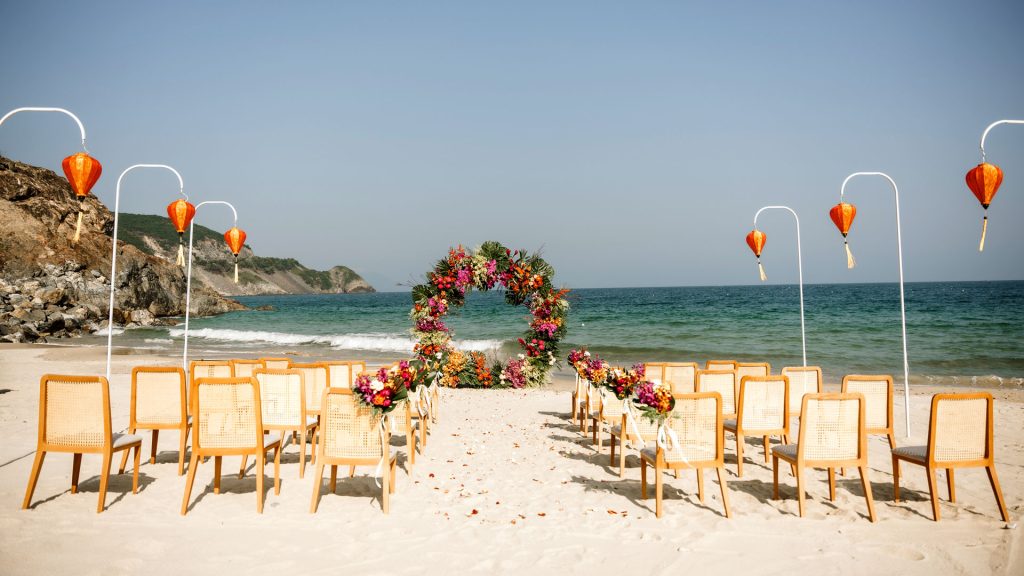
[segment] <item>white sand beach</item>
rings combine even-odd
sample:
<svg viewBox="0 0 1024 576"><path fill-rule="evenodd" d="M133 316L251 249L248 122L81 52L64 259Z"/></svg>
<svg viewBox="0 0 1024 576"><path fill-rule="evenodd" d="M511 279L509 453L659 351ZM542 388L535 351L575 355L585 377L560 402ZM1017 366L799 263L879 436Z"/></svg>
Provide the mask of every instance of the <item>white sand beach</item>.
<svg viewBox="0 0 1024 576"><path fill-rule="evenodd" d="M889 449L883 436L870 438L870 473L878 521L869 523L858 477L850 473L839 479L836 502L829 502L825 471L810 472L806 518L798 518L794 478L781 472L783 501L772 501L772 472L764 463L759 442L748 442L744 478L737 478L732 436L727 434L726 466L732 518L723 517L717 481L708 473L706 506L698 503L694 472L666 478L665 515L655 518L653 497L640 499L639 458L630 450L624 479L568 420L569 394L564 380L541 390L448 390L425 450L410 471L402 437L393 438L400 453L396 492L385 517L368 467L351 479L340 473L337 495L328 494L325 481L318 513L309 514L313 469L298 479L298 447L289 444L283 455L281 495L274 496L269 474L265 511L257 515L254 472L237 479L237 459L226 458L221 495L212 494L213 463L200 465L188 515L179 514L185 479L177 475L177 434L163 432L157 464L147 463L150 436L144 435L139 494L131 494L131 474L113 477L104 513L95 513L100 456L85 456L79 494L70 494L71 455L48 454L29 510L20 509L37 441L39 378L44 373L101 374L104 369L104 348L2 345L0 351L0 493L0 571L4 574L184 574L207 573L284 574L421 574L466 573L605 574L749 573L878 574L1024 574L1024 528L1003 523L983 469L957 473L957 504L948 503L941 473L942 521L933 523L923 468L904 467L903 501L894 503ZM997 468L1012 523L1024 512L1024 391L994 389ZM132 366L176 364L175 358L115 354L110 396L114 431L127 427ZM898 444L924 443L932 389L914 389L911 404L914 438L903 438L903 397L898 391L894 406ZM828 388L836 388L835 375L827 375Z"/></svg>

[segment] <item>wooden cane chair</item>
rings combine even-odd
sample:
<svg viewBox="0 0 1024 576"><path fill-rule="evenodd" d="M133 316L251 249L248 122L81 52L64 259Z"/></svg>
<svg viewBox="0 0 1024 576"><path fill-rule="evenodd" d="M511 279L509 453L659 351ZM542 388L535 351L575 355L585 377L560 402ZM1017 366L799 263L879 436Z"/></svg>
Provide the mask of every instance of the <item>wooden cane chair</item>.
<svg viewBox="0 0 1024 576"><path fill-rule="evenodd" d="M647 419L635 415L629 416L624 410L620 422L609 429L610 441L610 466L615 466L615 453L616 443L619 447L619 478L625 478L625 441L642 442L645 448L647 442L657 441L659 425ZM633 423L628 422L632 419Z"/></svg>
<svg viewBox="0 0 1024 576"><path fill-rule="evenodd" d="M419 403L415 400L410 398L403 402L403 406L396 407L391 414L392 429L396 425L401 426L405 434L408 453L408 460L407 471L411 473L412 467L415 463L417 451L422 453L426 438L424 417L419 411ZM354 470L349 470L351 475Z"/></svg>
<svg viewBox="0 0 1024 576"><path fill-rule="evenodd" d="M721 401L721 396L716 392L700 392L691 394L674 394L675 406L665 425L675 434L678 444L672 442L641 450L641 497L647 499L647 464L654 467L656 491L656 516L660 518L663 512L663 470L695 469L697 473L699 501L704 503L704 491L703 472L705 468L715 468L718 476L725 516L730 517L727 486L724 474L724 438Z"/></svg>
<svg viewBox="0 0 1024 576"><path fill-rule="evenodd" d="M281 432L281 445L283 450L288 433L299 434L300 456L299 477L303 479L306 457L306 445L307 435L312 435L317 427L317 419L306 412L306 397L303 373L298 369L279 370L259 368L255 371L254 376L259 384L260 390L263 424L264 430L275 430ZM316 442L313 447L315 458Z"/></svg>
<svg viewBox="0 0 1024 576"><path fill-rule="evenodd" d="M600 399L600 405L594 414L591 422L593 439L593 444L597 445L598 452L601 452L603 448L603 434L613 426L620 423L624 413L624 401L617 398L610 392L604 389L597 389L592 395L596 394Z"/></svg>
<svg viewBox="0 0 1024 576"><path fill-rule="evenodd" d="M323 440L319 445L319 449L310 512L315 513L318 506L325 464L331 466L330 491L335 493L338 465L359 466L377 466L382 478L381 504L384 513L389 514L389 495L395 491L395 472L397 460L396 455L390 454L390 433L381 416L375 415L370 408L362 405L356 400L351 389L333 387L324 390L321 401L322 411Z"/></svg>
<svg viewBox="0 0 1024 576"><path fill-rule="evenodd" d="M770 448L770 436L780 436L783 444L788 444L789 426L789 406L788 402L789 384L787 376L744 376L740 383L737 411L737 419L726 419L723 425L725 430L734 434L736 439L737 477L743 477L743 452L746 436L763 436L765 465L769 462Z"/></svg>
<svg viewBox="0 0 1024 576"><path fill-rule="evenodd" d="M770 375L770 364L766 362L739 362L737 365L737 381L740 382L746 376L766 376Z"/></svg>
<svg viewBox="0 0 1024 576"><path fill-rule="evenodd" d="M736 370L739 363L734 360L707 360L705 366L704 370Z"/></svg>
<svg viewBox="0 0 1024 576"><path fill-rule="evenodd" d="M45 374L40 378L39 428L36 453L23 502L22 508L27 509L31 502L45 456L49 452L69 452L73 454L71 494L77 493L82 456L87 453L101 454L103 458L100 479L97 513L103 512L113 454L118 451L134 449L134 464L132 484L132 491L135 495L138 490L138 476L142 437L131 434L113 433L111 426L109 386L105 377Z"/></svg>
<svg viewBox="0 0 1024 576"><path fill-rule="evenodd" d="M786 444L772 449L773 469L773 499L779 499L778 479L779 459L784 460L795 468L799 510L799 515L803 517L805 499L803 478L805 468L826 468L828 473L830 501L835 500L835 467L855 467L859 469L870 520L874 523L875 517L871 487L868 477L866 418L866 405L864 396L859 393L805 394L802 401L798 444Z"/></svg>
<svg viewBox="0 0 1024 576"><path fill-rule="evenodd" d="M694 362L666 362L664 370L664 380L671 388L673 394L686 393L693 393L695 390L695 376L699 366Z"/></svg>
<svg viewBox="0 0 1024 576"><path fill-rule="evenodd" d="M349 361L335 360L321 362L328 368L330 382L332 387L336 387L351 388L354 379L354 375L352 369L352 363Z"/></svg>
<svg viewBox="0 0 1024 576"><path fill-rule="evenodd" d="M580 429L585 437L590 429L589 423L598 417L602 401L602 395L598 387L586 380L581 379L582 386L580 398L578 402L578 416L580 424Z"/></svg>
<svg viewBox="0 0 1024 576"><path fill-rule="evenodd" d="M134 435L138 429L152 430L150 464L155 464L159 433L163 429L179 430L179 452L178 473L180 477L184 472L184 467L189 426L187 411L187 392L184 369L178 367L140 366L132 369L130 414L128 432ZM124 473L129 453L125 451L122 457L118 473Z"/></svg>
<svg viewBox="0 0 1024 576"><path fill-rule="evenodd" d="M189 381L192 382L197 378L228 378L233 376L232 364L230 360L195 360L190 362L189 367Z"/></svg>
<svg viewBox="0 0 1024 576"><path fill-rule="evenodd" d="M736 401L738 385L735 370L698 370L695 376L695 388L697 392L718 392L722 399L720 406L723 411L723 419L737 419L737 406Z"/></svg>
<svg viewBox="0 0 1024 576"><path fill-rule="evenodd" d="M323 390L331 386L330 371L326 364L318 362L312 363L293 363L290 368L300 371L304 378L306 397L306 409L308 415L319 416L320 412L320 401L322 397Z"/></svg>
<svg viewBox="0 0 1024 576"><path fill-rule="evenodd" d="M263 361L256 359L232 359L230 361L232 368L232 377L247 377L252 376L255 370L263 367Z"/></svg>
<svg viewBox="0 0 1024 576"><path fill-rule="evenodd" d="M290 369L292 366L292 359L285 357L263 357L258 360L261 362L263 368L268 369Z"/></svg>
<svg viewBox="0 0 1024 576"><path fill-rule="evenodd" d="M864 395L866 403L866 430L868 435L883 434L887 435L890 449L896 448L893 421L893 377L886 375L848 375L843 378L842 385L842 392L856 392Z"/></svg>
<svg viewBox="0 0 1024 576"><path fill-rule="evenodd" d="M781 374L788 377L790 385L789 400L789 412L791 417L799 417L803 395L809 393L823 393L822 382L822 372L819 366L801 366L799 367L783 367Z"/></svg>
<svg viewBox="0 0 1024 576"><path fill-rule="evenodd" d="M955 504L954 468L985 467L1003 522L1010 522L994 465L993 410L993 397L987 393L965 393L960 394L935 394L932 399L927 445L921 446L910 446L893 449L892 454L894 489L894 501L900 501L900 460L926 467L934 521L940 521L940 512L935 469L945 469L950 502Z"/></svg>
<svg viewBox="0 0 1024 576"><path fill-rule="evenodd" d="M367 371L367 365L365 361L359 360L350 361L350 378L353 383L356 377L356 376L362 373Z"/></svg>
<svg viewBox="0 0 1024 576"><path fill-rule="evenodd" d="M570 413L570 418L573 424L576 424L581 418L581 412L580 407L582 399L585 397L587 382L576 373L574 387L571 394L572 407Z"/></svg>
<svg viewBox="0 0 1024 576"><path fill-rule="evenodd" d="M264 501L264 468L267 451L274 450L274 495L280 494L280 465L281 439L264 432L260 387L254 377L242 378L199 378L192 384L191 397L193 421L191 456L180 515L186 515L197 468L204 457L213 457L215 466L214 477L214 493L219 495L222 458L227 455L253 455L257 464L256 484L257 502L257 512L262 514Z"/></svg>
<svg viewBox="0 0 1024 576"><path fill-rule="evenodd" d="M645 372L644 377L645 380L655 382L660 382L664 381L664 371L666 363L662 362L646 362L644 365Z"/></svg>

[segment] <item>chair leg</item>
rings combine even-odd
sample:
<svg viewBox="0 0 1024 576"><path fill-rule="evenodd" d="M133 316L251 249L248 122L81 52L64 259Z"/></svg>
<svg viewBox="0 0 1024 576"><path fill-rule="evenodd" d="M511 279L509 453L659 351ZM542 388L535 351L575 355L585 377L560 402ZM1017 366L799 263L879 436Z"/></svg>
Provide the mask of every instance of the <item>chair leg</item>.
<svg viewBox="0 0 1024 576"><path fill-rule="evenodd" d="M866 466L860 466L859 468L862 486L864 491L868 509L870 522L875 522L875 515L872 491L868 475L868 471Z"/></svg>
<svg viewBox="0 0 1024 576"><path fill-rule="evenodd" d="M336 490L337 469L337 465L332 465L331 468L330 482L329 485L330 491L333 495Z"/></svg>
<svg viewBox="0 0 1024 576"><path fill-rule="evenodd" d="M592 445L598 445L598 433L599 435L598 427L598 423L596 418L592 418L591 421Z"/></svg>
<svg viewBox="0 0 1024 576"><path fill-rule="evenodd" d="M127 450L123 452L121 460L118 471L118 474L123 474L126 468L129 455L129 453ZM136 430L137 429L129 427L127 432L130 434L135 434Z"/></svg>
<svg viewBox="0 0 1024 576"><path fill-rule="evenodd" d="M887 435L889 444L891 450L896 448L896 445L895 436L893 432L889 432Z"/></svg>
<svg viewBox="0 0 1024 576"><path fill-rule="evenodd" d="M830 501L835 501L835 469L831 467L827 469L828 474L829 490L829 497Z"/></svg>
<svg viewBox="0 0 1024 576"><path fill-rule="evenodd" d="M322 484L324 465L321 463L316 465L310 509L311 514L316 512L318 504L320 491Z"/></svg>
<svg viewBox="0 0 1024 576"><path fill-rule="evenodd" d="M641 456L641 499L647 499L647 461Z"/></svg>
<svg viewBox="0 0 1024 576"><path fill-rule="evenodd" d="M801 466L797 466L796 479L798 498L799 517L804 517L805 497L803 482L802 483L804 471Z"/></svg>
<svg viewBox="0 0 1024 576"><path fill-rule="evenodd" d="M704 493L704 479L703 468L696 468L697 477L698 491L699 500L702 504L705 502Z"/></svg>
<svg viewBox="0 0 1024 576"><path fill-rule="evenodd" d="M222 456L214 456L214 494L219 494L220 492L221 471L222 465Z"/></svg>
<svg viewBox="0 0 1024 576"><path fill-rule="evenodd" d="M101 513L105 506L105 498L109 480L109 476L112 460L112 454L106 451L103 455L103 462L101 470L100 487L98 500L97 513Z"/></svg>
<svg viewBox="0 0 1024 576"><path fill-rule="evenodd" d="M779 460L777 456L773 455L772 459L773 475L773 495L772 499L777 500L779 499L778 469Z"/></svg>
<svg viewBox="0 0 1024 576"><path fill-rule="evenodd" d="M729 509L729 505L726 481L724 474L724 467L717 467L716 469L721 491L724 510L727 518L731 517Z"/></svg>
<svg viewBox="0 0 1024 576"><path fill-rule="evenodd" d="M390 477L390 474L387 470L382 475L382 484L381 488L382 492L382 509L384 514L389 514Z"/></svg>
<svg viewBox="0 0 1024 576"><path fill-rule="evenodd" d="M257 512L262 514L263 510L264 490L264 467L265 453L257 454L255 459L256 461L257 474L256 478L257 506Z"/></svg>
<svg viewBox="0 0 1024 576"><path fill-rule="evenodd" d="M893 455L892 460L893 487L894 501L899 503L900 499L900 487L899 483L900 477L900 468L899 459Z"/></svg>
<svg viewBox="0 0 1024 576"><path fill-rule="evenodd" d="M764 446L764 458L765 464L769 464L770 445L770 441L769 436L765 435L763 438Z"/></svg>
<svg viewBox="0 0 1024 576"><path fill-rule="evenodd" d="M931 498L933 514L933 518L936 522L940 520L940 513L937 490L935 469L926 466L926 471L928 479L929 492Z"/></svg>
<svg viewBox="0 0 1024 576"><path fill-rule="evenodd" d="M138 494L138 476L140 465L141 442L134 449L134 458L133 481L133 494Z"/></svg>
<svg viewBox="0 0 1024 576"><path fill-rule="evenodd" d="M954 468L947 468L946 471L949 500L951 503L955 503L956 501L954 473Z"/></svg>
<svg viewBox="0 0 1024 576"><path fill-rule="evenodd" d="M73 463L71 487L71 494L77 494L81 465L83 454L79 453L75 453L73 456ZM127 459L127 452L125 456Z"/></svg>
<svg viewBox="0 0 1024 576"><path fill-rule="evenodd" d="M28 508L35 489L43 461L45 457L45 451L37 450L36 454L30 474L25 496L22 507L24 509ZM990 471L990 479L993 477Z"/></svg>
<svg viewBox="0 0 1024 576"><path fill-rule="evenodd" d="M189 431L189 427L184 427L180 432L178 475L181 476L184 472L184 466L187 442Z"/></svg>
<svg viewBox="0 0 1024 576"><path fill-rule="evenodd" d="M655 465L656 503L656 517L661 518L663 511L663 471Z"/></svg>
<svg viewBox="0 0 1024 576"><path fill-rule="evenodd" d="M737 432L736 437L736 446L737 468L737 476L742 478L743 474L743 458L744 460L743 451L743 436Z"/></svg>
<svg viewBox="0 0 1024 576"><path fill-rule="evenodd" d="M349 477L352 478L354 477L356 468L354 465L350 465L349 473Z"/></svg>
<svg viewBox="0 0 1024 576"><path fill-rule="evenodd" d="M1004 501L994 464L985 467L996 499L1000 512L1002 518L1004 522L1009 522L1009 516Z"/></svg>
<svg viewBox="0 0 1024 576"><path fill-rule="evenodd" d="M300 479L304 478L304 471L306 459L306 432L304 427L300 432L300 460L299 475Z"/></svg>
<svg viewBox="0 0 1024 576"><path fill-rule="evenodd" d="M275 450L274 467L274 483L275 495L280 495L280 460L282 451L279 446L279 448Z"/></svg>
<svg viewBox="0 0 1024 576"><path fill-rule="evenodd" d="M149 462L151 464L155 464L156 460L158 441L159 433L159 429L152 429L151 446L151 454ZM134 431L130 431L129 433L134 433Z"/></svg>
<svg viewBox="0 0 1024 576"><path fill-rule="evenodd" d="M396 477L397 458L391 461L389 468L390 470L390 493L394 493L396 490Z"/></svg>
<svg viewBox="0 0 1024 576"><path fill-rule="evenodd" d="M245 472L247 465L247 455L242 455L241 465L239 472L239 479L244 478Z"/></svg>
<svg viewBox="0 0 1024 576"><path fill-rule="evenodd" d="M194 451L191 456L190 460L181 510L181 515L186 515L189 500L195 477L195 473L199 459L197 454Z"/></svg>
<svg viewBox="0 0 1024 576"><path fill-rule="evenodd" d="M626 458L625 451L624 440L625 434L620 435L619 452L619 477L624 479L625 475L625 462Z"/></svg>

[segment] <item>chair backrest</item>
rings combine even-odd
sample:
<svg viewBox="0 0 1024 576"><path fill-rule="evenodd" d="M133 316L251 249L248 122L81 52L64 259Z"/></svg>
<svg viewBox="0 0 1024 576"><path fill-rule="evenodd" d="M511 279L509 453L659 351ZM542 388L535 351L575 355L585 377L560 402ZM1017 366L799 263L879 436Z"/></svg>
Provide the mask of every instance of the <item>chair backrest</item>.
<svg viewBox="0 0 1024 576"><path fill-rule="evenodd" d="M669 462L685 460L691 463L704 462L724 462L724 435L722 413L722 397L716 392L696 392L698 393L674 394L675 405L665 424L676 434L679 445L673 450L666 451L665 458Z"/></svg>
<svg viewBox="0 0 1024 576"><path fill-rule="evenodd" d="M187 388L184 370L180 367L154 366L137 366L132 369L130 423L144 425L182 426L187 420Z"/></svg>
<svg viewBox="0 0 1024 576"><path fill-rule="evenodd" d="M382 439L380 416L374 415L373 410L357 401L351 389L330 387L324 390L321 399L322 411L321 418L322 438L320 455L329 458L378 459L383 457L385 448Z"/></svg>
<svg viewBox="0 0 1024 576"><path fill-rule="evenodd" d="M818 393L822 392L822 375L821 368L816 366L799 367L783 367L781 374L788 377L790 386L789 396L790 416L798 416L800 412L803 395L809 393Z"/></svg>
<svg viewBox="0 0 1024 576"><path fill-rule="evenodd" d="M776 376L744 376L740 382L737 411L738 415L738 424L744 431L771 430L783 430L788 432L789 418L789 405L788 401L789 385L787 376L774 375Z"/></svg>
<svg viewBox="0 0 1024 576"><path fill-rule="evenodd" d="M607 388L600 388L599 396L601 401L599 407L601 418L606 421L619 422L623 414L624 408L624 401L619 399L611 392Z"/></svg>
<svg viewBox="0 0 1024 576"><path fill-rule="evenodd" d="M993 397L987 393L968 393L956 394L935 394L932 399L929 433L929 461L943 463L956 462L969 465L986 466L994 460L993 451Z"/></svg>
<svg viewBox="0 0 1024 576"><path fill-rule="evenodd" d="M252 376L254 371L255 370L264 366L261 360L242 359L231 359L232 377L245 377Z"/></svg>
<svg viewBox="0 0 1024 576"><path fill-rule="evenodd" d="M695 375L698 368L696 362L666 362L664 370L664 380L670 387L673 393L693 393L695 390Z"/></svg>
<svg viewBox="0 0 1024 576"><path fill-rule="evenodd" d="M330 375L328 367L322 363L315 362L313 363L292 363L292 369L298 370L303 374L305 386L306 398L306 412L319 413L321 397L324 389L330 387Z"/></svg>
<svg viewBox="0 0 1024 576"><path fill-rule="evenodd" d="M724 414L736 414L736 400L737 390L736 373L732 370L698 370L695 377L695 387L697 392L717 392L721 398L720 406Z"/></svg>
<svg viewBox="0 0 1024 576"><path fill-rule="evenodd" d="M664 382L664 375L665 363L661 362L644 362L645 376L646 381L653 381Z"/></svg>
<svg viewBox="0 0 1024 576"><path fill-rule="evenodd" d="M802 401L798 447L798 459L815 462L851 462L861 460L866 462L867 454L865 419L865 399L861 393L815 393L804 395Z"/></svg>
<svg viewBox="0 0 1024 576"><path fill-rule="evenodd" d="M768 376L770 373L770 364L766 362L739 362L737 365L737 380L742 382L742 378L746 376Z"/></svg>
<svg viewBox="0 0 1024 576"><path fill-rule="evenodd" d="M109 388L107 380L103 377L46 374L40 378L39 444L46 444L49 450L76 452L85 451L100 451L111 443Z"/></svg>
<svg viewBox="0 0 1024 576"><path fill-rule="evenodd" d="M842 387L842 392L853 392L860 393L864 396L866 403L866 425L868 434L879 433L893 429L892 407L893 401L893 380L891 376L885 375L848 375L843 378Z"/></svg>
<svg viewBox="0 0 1024 576"><path fill-rule="evenodd" d="M196 449L229 450L253 450L262 445L263 428L259 387L254 377L205 378L199 377L192 383L191 396L193 423L193 441Z"/></svg>
<svg viewBox="0 0 1024 576"><path fill-rule="evenodd" d="M295 369L279 370L259 368L253 374L259 384L263 423L265 429L279 428L298 429L305 423L306 414L304 377L302 371Z"/></svg>
<svg viewBox="0 0 1024 576"><path fill-rule="evenodd" d="M189 369L189 381L194 382L196 378L228 378L233 376L231 362L228 360L196 360L190 362Z"/></svg>
<svg viewBox="0 0 1024 576"><path fill-rule="evenodd" d="M350 361L351 381L354 382L356 376L362 373L367 371L367 366L365 361L359 360Z"/></svg>
<svg viewBox="0 0 1024 576"><path fill-rule="evenodd" d="M354 379L352 369L351 362L347 361L340 361L335 360L322 362L328 367L330 382L332 387L351 388Z"/></svg>
<svg viewBox="0 0 1024 576"><path fill-rule="evenodd" d="M705 366L705 370L737 370L738 362L734 360L707 360Z"/></svg>
<svg viewBox="0 0 1024 576"><path fill-rule="evenodd" d="M291 368L292 362L291 358L279 357L264 357L259 359L264 369L287 369Z"/></svg>

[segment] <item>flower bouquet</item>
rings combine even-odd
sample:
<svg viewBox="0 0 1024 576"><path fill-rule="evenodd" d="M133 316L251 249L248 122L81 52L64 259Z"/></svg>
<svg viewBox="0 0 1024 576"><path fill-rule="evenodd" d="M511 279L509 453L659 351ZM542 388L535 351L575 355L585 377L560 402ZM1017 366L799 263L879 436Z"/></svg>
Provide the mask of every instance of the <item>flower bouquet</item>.
<svg viewBox="0 0 1024 576"><path fill-rule="evenodd" d="M668 385L649 381L642 381L636 386L635 395L632 399L632 403L645 419L659 424L665 420L674 408L675 400Z"/></svg>
<svg viewBox="0 0 1024 576"><path fill-rule="evenodd" d="M362 373L357 377L353 387L354 394L361 403L372 408L375 414L386 414L392 411L401 401L406 399L408 395L408 389L406 383L406 377L400 369L391 371L381 368L374 377Z"/></svg>
<svg viewBox="0 0 1024 576"><path fill-rule="evenodd" d="M620 400L624 400L631 397L636 387L644 379L644 370L642 365L638 365L628 369L624 369L619 367L614 367L607 371L608 377L600 384L611 392Z"/></svg>

